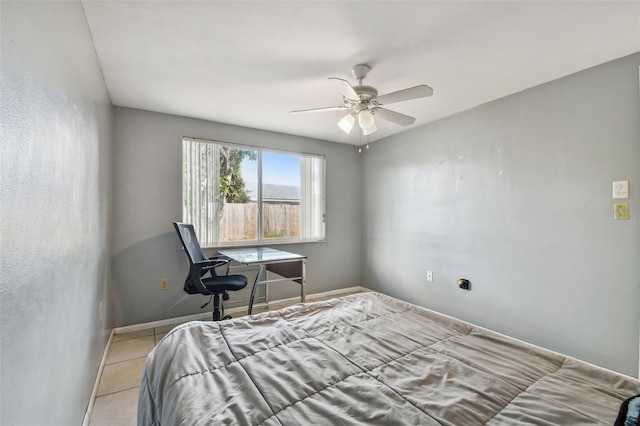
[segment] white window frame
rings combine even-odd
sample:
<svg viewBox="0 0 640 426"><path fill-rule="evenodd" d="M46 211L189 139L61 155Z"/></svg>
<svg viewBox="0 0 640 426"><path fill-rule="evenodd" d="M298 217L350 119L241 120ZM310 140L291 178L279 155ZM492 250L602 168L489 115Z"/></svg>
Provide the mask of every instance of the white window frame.
<svg viewBox="0 0 640 426"><path fill-rule="evenodd" d="M182 221L189 223L193 223L200 242L203 248L211 248L237 246L259 246L300 243L324 242L326 237L326 222L325 218L326 198L326 159L324 155L268 148L190 137L182 137ZM253 240L223 241L219 240L220 208L222 204L219 189L219 152L220 146L235 148L242 150L252 150L257 152L257 223L257 239ZM301 161L300 198L300 238L263 238L262 197L262 157L263 152L297 156ZM201 144L211 152L215 161L209 161L205 167L207 171L215 176L216 183L214 188L208 188L203 192L211 198L207 204L211 205L209 214L219 219L212 225L206 220L189 213L186 203L185 193L195 185L195 180L189 181L186 172L188 150L186 144L190 142ZM320 205L314 204L314 208L308 208L310 201L302 202L306 194L315 195ZM319 182L308 177L303 170L307 170L311 173L320 174ZM313 162L313 158L321 160ZM319 196L317 191L321 192Z"/></svg>

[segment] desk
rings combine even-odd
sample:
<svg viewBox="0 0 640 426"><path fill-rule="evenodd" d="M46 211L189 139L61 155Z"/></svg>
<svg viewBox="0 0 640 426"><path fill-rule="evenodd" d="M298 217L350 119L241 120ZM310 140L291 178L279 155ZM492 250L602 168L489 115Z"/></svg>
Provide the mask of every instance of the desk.
<svg viewBox="0 0 640 426"><path fill-rule="evenodd" d="M272 282L292 280L301 285L301 301L305 303L306 271L306 262L307 256L287 252L267 247L260 247L256 248L247 248L223 250L217 251L222 255L234 261L248 266L255 265L259 265L259 271L256 276L251 293L248 310L248 314L251 315L256 291L258 284L267 284ZM286 278L270 280L260 280L266 270ZM266 298L268 303L268 292L266 291Z"/></svg>

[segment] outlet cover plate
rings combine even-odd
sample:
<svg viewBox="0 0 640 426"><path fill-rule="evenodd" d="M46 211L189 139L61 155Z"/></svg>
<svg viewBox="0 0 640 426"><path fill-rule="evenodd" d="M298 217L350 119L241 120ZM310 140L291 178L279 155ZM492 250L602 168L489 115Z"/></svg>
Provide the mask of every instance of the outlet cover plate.
<svg viewBox="0 0 640 426"><path fill-rule="evenodd" d="M168 290L169 286L169 280L168 278L164 278L160 280L160 286L161 290Z"/></svg>
<svg viewBox="0 0 640 426"><path fill-rule="evenodd" d="M629 206L628 202L617 202L619 203L614 203L614 218L617 220L628 220L629 218Z"/></svg>
<svg viewBox="0 0 640 426"><path fill-rule="evenodd" d="M629 180L625 180L623 181L614 181L613 184L613 199L625 199L629 198L628 193Z"/></svg>

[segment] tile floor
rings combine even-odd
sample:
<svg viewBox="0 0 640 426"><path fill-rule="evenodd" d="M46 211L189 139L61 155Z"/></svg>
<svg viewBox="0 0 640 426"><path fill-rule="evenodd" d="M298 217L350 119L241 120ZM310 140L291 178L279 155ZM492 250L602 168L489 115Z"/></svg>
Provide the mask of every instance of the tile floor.
<svg viewBox="0 0 640 426"><path fill-rule="evenodd" d="M136 425L138 392L147 355L162 338L173 328L179 324L157 327L139 331L114 335L106 360L89 424L91 426L119 425L117 426ZM315 298L311 295L307 297L308 301L317 301L329 299L332 297ZM270 304L270 310L275 310L284 307L284 305ZM256 308L253 313L257 313L267 310L264 308ZM241 313L235 313L233 317L241 317Z"/></svg>

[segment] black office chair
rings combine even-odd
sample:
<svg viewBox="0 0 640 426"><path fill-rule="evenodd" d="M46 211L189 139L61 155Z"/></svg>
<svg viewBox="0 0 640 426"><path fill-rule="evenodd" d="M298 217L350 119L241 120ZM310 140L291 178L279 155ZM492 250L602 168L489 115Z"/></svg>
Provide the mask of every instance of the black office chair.
<svg viewBox="0 0 640 426"><path fill-rule="evenodd" d="M229 299L228 291L235 291L243 289L247 284L247 278L242 275L228 275L229 269L229 260L222 257L216 257L208 258L203 251L198 241L193 225L175 222L174 226L185 250L190 263L190 269L184 285L184 291L189 294L211 295L210 301L200 307L203 308L209 304L212 297L214 302L213 311L213 322L231 318L230 316L224 316L224 308L220 300L220 295L224 301ZM216 267L227 266L225 275L217 275Z"/></svg>

